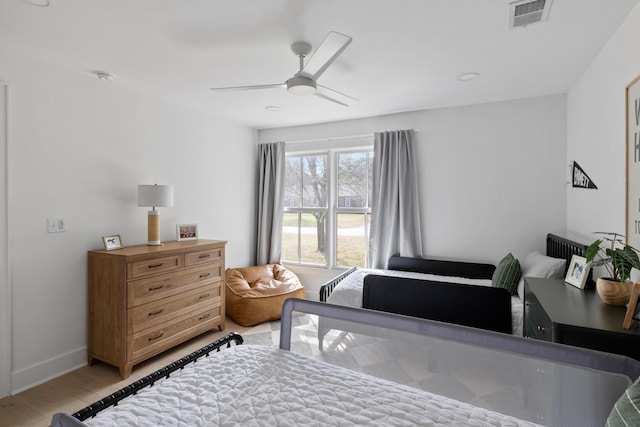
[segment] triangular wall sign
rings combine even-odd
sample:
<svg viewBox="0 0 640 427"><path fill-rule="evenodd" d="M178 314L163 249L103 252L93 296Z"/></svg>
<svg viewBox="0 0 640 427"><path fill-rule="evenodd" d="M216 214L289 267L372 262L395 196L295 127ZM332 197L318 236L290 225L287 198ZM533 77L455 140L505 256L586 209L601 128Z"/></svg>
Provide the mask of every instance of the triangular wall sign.
<svg viewBox="0 0 640 427"><path fill-rule="evenodd" d="M597 189L597 187L593 181L589 177L579 165L575 160L573 163L573 172L572 185L574 188L578 188Z"/></svg>

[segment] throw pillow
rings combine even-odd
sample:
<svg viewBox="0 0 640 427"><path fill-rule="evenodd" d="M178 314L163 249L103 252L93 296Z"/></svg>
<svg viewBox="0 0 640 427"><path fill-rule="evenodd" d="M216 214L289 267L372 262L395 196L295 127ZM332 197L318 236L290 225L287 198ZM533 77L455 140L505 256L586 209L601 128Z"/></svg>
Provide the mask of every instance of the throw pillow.
<svg viewBox="0 0 640 427"><path fill-rule="evenodd" d="M640 426L640 379L638 379L628 388L618 400L614 406L607 420L606 427L630 426Z"/></svg>
<svg viewBox="0 0 640 427"><path fill-rule="evenodd" d="M519 279L521 275L521 269L519 261L513 257L512 253L509 253L499 262L492 277L492 287L501 287L507 289L512 295L516 292Z"/></svg>
<svg viewBox="0 0 640 427"><path fill-rule="evenodd" d="M565 271L566 263L566 259L555 258L544 255L537 251L535 251L527 255L523 260L521 264L522 274L516 291L522 300L524 297L524 277L552 278L553 279L563 279Z"/></svg>

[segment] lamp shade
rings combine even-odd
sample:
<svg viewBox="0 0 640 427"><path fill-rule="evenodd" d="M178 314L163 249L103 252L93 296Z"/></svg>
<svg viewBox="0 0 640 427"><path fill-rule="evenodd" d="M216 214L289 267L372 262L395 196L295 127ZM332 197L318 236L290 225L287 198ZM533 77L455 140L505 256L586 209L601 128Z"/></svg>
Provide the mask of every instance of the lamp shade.
<svg viewBox="0 0 640 427"><path fill-rule="evenodd" d="M173 186L167 185L138 185L138 207L173 207L173 198L174 190Z"/></svg>

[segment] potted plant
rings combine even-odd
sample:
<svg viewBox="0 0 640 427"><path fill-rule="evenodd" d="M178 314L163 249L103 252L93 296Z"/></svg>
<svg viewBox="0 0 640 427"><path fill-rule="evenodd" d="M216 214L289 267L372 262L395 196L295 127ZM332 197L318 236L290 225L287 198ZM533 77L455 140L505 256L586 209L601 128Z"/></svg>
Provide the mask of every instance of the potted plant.
<svg viewBox="0 0 640 427"><path fill-rule="evenodd" d="M628 303L632 288L632 284L629 280L633 268L640 269L640 259L638 255L638 250L626 244L623 239L624 235L608 232L596 232L604 237L593 242L587 249L585 255L586 261L590 267L603 266L606 270L609 277L598 278L596 282L596 290L603 301L608 304L624 306ZM602 247L603 241L609 243L604 247Z"/></svg>

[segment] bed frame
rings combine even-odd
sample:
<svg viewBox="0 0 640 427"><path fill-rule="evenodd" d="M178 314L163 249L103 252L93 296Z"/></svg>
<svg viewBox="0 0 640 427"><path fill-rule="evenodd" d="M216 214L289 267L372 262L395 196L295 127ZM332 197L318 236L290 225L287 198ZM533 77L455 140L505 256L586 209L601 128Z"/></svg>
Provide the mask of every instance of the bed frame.
<svg viewBox="0 0 640 427"><path fill-rule="evenodd" d="M490 279L495 269L493 264L474 263L446 260L414 258L394 256L389 259L388 270L411 271L444 276L457 276L475 279ZM565 275L570 265L573 254L584 257L588 245L550 233L546 237L546 255L552 257L566 260L565 269ZM336 286L346 277L358 269L354 266L320 287L319 300L325 302ZM590 288L596 287L590 270L585 287Z"/></svg>
<svg viewBox="0 0 640 427"><path fill-rule="evenodd" d="M472 372L489 372L489 376L498 375L501 381L508 381L526 393L523 403L528 413L550 415L544 419L554 425L604 425L614 403L640 374L640 362L627 357L554 343L527 339L476 329L374 311L288 298L283 306L279 349L292 350L293 317L306 313L337 321L357 323L366 328L368 339L394 340L391 347L400 349L399 355L403 355L407 349L421 349L429 351L429 359L443 350L436 364L447 372L461 364ZM81 421L124 398L123 394L134 394L129 390L139 390L138 381L118 392L73 415L59 413L54 415L51 426L66 427L87 426ZM152 384L194 360L234 341L239 345L243 339L237 334L231 334L158 371L142 381ZM418 354L420 362L427 363L421 350ZM471 348L479 348L476 354Z"/></svg>
<svg viewBox="0 0 640 427"><path fill-rule="evenodd" d="M225 345L228 349L232 343L239 345L243 343L242 335L232 332L227 335L170 364L137 381L132 383L110 395L80 410L72 415L76 419L83 421L92 417L102 410L108 407L117 405L119 401L127 397L135 394L143 388L153 386L155 382L163 378L167 378L174 372L183 368L190 363L193 363L202 357L208 357L212 351L219 352Z"/></svg>

